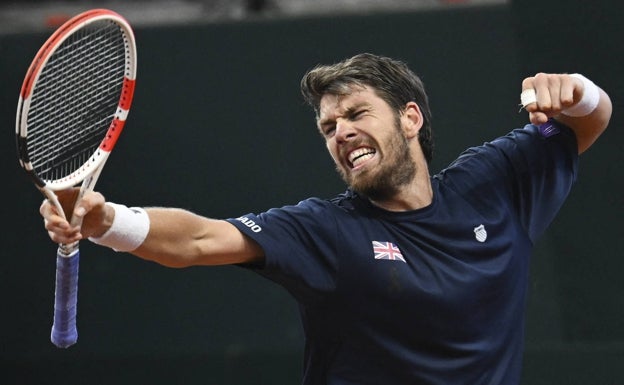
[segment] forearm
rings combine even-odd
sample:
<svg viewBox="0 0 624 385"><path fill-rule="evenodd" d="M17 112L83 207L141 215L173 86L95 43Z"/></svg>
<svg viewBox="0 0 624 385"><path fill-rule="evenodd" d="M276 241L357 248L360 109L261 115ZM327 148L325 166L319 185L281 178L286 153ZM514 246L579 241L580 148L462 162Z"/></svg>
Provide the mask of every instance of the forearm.
<svg viewBox="0 0 624 385"><path fill-rule="evenodd" d="M196 265L215 265L250 262L257 260L261 254L259 246L243 235L232 225L225 221L206 218L195 214L186 210L173 208L146 208L145 212L149 221L146 234L141 238L141 242L134 247L122 251L127 251L141 258L148 260L170 267L186 267ZM116 249L114 242L98 241L99 243ZM127 208L121 208L115 215L122 215ZM133 226L128 230L121 230L129 233L133 232ZM107 215L111 223L115 220ZM121 233L122 237L131 235Z"/></svg>
<svg viewBox="0 0 624 385"><path fill-rule="evenodd" d="M208 220L185 210L172 208L146 208L150 220L149 229L147 236L141 245L130 253L145 259L170 267L184 267L199 264L209 252L203 244L210 242L205 229L209 227Z"/></svg>

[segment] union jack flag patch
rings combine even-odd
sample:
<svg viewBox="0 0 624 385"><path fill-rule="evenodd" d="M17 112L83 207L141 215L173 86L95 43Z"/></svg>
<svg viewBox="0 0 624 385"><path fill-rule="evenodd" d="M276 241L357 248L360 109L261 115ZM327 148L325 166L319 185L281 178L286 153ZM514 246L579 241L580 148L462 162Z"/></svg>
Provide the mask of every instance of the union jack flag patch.
<svg viewBox="0 0 624 385"><path fill-rule="evenodd" d="M406 263L406 261L401 253L399 249L394 243L388 242L372 241L372 245L375 259L394 260L398 260Z"/></svg>

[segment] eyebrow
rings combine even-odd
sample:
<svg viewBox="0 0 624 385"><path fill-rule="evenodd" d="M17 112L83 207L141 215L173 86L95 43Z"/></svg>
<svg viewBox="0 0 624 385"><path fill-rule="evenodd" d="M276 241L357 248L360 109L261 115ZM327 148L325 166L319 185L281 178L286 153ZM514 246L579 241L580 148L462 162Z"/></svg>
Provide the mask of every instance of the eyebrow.
<svg viewBox="0 0 624 385"><path fill-rule="evenodd" d="M349 107L345 109L344 113L340 116L347 116L362 108L363 107L370 107L371 105L370 103L365 101L361 101L356 103ZM318 119L316 124L320 127L326 125L335 121L335 119L324 118L322 119Z"/></svg>

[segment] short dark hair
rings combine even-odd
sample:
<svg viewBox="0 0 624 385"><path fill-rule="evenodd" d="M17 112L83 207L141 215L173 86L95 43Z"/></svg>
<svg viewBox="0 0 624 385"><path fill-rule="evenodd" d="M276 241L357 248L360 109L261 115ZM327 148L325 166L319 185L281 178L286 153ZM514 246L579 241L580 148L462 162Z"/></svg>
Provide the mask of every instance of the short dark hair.
<svg viewBox="0 0 624 385"><path fill-rule="evenodd" d="M352 85L368 86L374 89L380 98L389 104L398 114L403 112L406 104L411 101L417 103L423 116L424 122L419 134L419 141L426 161L430 163L433 156L433 139L431 125L431 113L428 98L422 80L414 73L408 67L404 62L390 58L369 53L362 53L331 65L318 65L306 73L301 80L301 91L305 100L314 110L318 119L321 98L326 94L337 95L345 95L352 91Z"/></svg>

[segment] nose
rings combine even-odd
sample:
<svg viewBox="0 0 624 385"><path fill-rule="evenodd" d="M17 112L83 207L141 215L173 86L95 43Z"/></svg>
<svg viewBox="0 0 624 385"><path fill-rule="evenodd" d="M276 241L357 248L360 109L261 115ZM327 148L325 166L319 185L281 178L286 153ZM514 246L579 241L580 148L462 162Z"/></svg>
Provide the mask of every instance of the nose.
<svg viewBox="0 0 624 385"><path fill-rule="evenodd" d="M357 135L357 131L351 121L344 119L338 119L336 123L335 131L335 137L338 142L343 142L347 141L351 139Z"/></svg>

